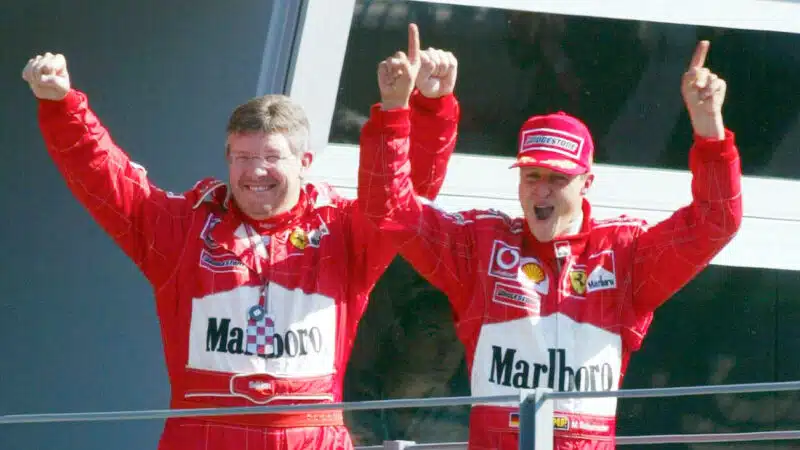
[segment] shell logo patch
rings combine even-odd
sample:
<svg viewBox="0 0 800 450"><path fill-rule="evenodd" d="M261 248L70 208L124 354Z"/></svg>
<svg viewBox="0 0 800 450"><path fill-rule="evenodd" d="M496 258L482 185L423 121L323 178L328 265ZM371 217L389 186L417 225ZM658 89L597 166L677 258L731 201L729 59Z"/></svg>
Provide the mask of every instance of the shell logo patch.
<svg viewBox="0 0 800 450"><path fill-rule="evenodd" d="M538 263L534 262L529 262L522 265L521 270L533 283L538 284L545 280L545 274L543 269Z"/></svg>
<svg viewBox="0 0 800 450"><path fill-rule="evenodd" d="M541 295L548 295L549 291L550 278L545 268L540 261L534 258L520 258L517 271L517 281Z"/></svg>

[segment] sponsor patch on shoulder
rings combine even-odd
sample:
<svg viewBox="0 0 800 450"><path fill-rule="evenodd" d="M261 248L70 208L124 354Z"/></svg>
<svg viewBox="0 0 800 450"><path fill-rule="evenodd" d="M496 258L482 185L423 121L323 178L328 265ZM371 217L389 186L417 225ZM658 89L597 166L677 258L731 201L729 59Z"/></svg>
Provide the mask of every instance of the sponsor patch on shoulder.
<svg viewBox="0 0 800 450"><path fill-rule="evenodd" d="M209 215L200 234L200 238L205 244L208 248L213 249L219 248L219 246L211 237L211 233L214 228L221 222L221 218L213 214L209 214Z"/></svg>

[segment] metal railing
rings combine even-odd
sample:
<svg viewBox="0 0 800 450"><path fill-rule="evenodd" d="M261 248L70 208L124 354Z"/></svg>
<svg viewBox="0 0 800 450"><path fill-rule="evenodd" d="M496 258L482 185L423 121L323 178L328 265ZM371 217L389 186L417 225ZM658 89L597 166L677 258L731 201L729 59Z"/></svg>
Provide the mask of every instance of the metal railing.
<svg viewBox="0 0 800 450"><path fill-rule="evenodd" d="M338 409L345 411L431 407L467 406L476 404L520 402L519 449L549 450L553 445L553 401L560 399L591 398L655 398L703 395L795 391L800 390L800 381L761 383L619 390L598 392L557 392L544 388L520 391L517 395L447 397L423 399L401 399L304 405L259 406L216 408L67 413L0 415L0 425L38 423L165 419L183 417L266 414ZM751 441L768 441L800 439L800 429L741 433L717 433L669 435L619 436L615 439L618 445L643 444L736 442ZM383 445L358 447L358 449L414 450L418 449L439 450L466 449L466 442L418 444L412 441L385 441Z"/></svg>

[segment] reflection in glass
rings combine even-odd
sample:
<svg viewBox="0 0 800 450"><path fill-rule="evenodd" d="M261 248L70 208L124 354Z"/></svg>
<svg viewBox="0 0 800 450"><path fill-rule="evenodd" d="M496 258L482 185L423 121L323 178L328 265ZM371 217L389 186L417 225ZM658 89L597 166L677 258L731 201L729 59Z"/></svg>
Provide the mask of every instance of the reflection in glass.
<svg viewBox="0 0 800 450"><path fill-rule="evenodd" d="M346 401L457 396L470 395L463 348L455 334L451 310L447 298L418 275L411 266L401 258L396 258L372 292L369 306L360 324L345 382ZM448 441L466 441L469 407L455 407L451 408L416 408L392 410L351 412L347 417L354 439L361 445L376 445L385 440L415 440L419 442Z"/></svg>
<svg viewBox="0 0 800 450"><path fill-rule="evenodd" d="M519 125L532 114L564 110L585 119L595 135L598 162L619 165L686 169L692 130L679 93L680 78L699 38L713 41L707 65L728 81L729 91L725 111L726 125L736 132L743 157L743 173L795 178L800 171L800 114L796 76L800 71L800 35L794 34L537 13L421 2L358 0L354 13L330 137L331 142L356 144L370 105L379 100L375 78L376 63L407 45L406 26L410 20L420 25L423 46L450 49L459 57L459 80L457 90L463 109L457 152L513 156Z"/></svg>

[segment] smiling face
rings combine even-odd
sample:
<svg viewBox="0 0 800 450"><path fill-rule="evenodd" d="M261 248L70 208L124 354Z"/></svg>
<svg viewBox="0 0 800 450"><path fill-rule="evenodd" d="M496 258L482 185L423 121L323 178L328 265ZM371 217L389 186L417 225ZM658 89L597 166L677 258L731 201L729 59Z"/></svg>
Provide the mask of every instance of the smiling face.
<svg viewBox="0 0 800 450"><path fill-rule="evenodd" d="M518 192L521 205L532 234L539 242L548 242L558 237L567 235L573 222L579 215L581 211L583 198L591 185L594 177L591 173L576 175L570 175L542 167L521 167Z"/></svg>
<svg viewBox="0 0 800 450"><path fill-rule="evenodd" d="M292 150L288 138L282 133L277 132L273 133L254 132L230 134L227 140L228 152L229 178L233 197L242 212L257 220L265 219L290 210L297 203L302 185L302 175L311 163L311 153L305 153L299 157Z"/></svg>
<svg viewBox="0 0 800 450"><path fill-rule="evenodd" d="M303 174L310 166L313 156L309 149L309 128L307 118L301 107L283 95L269 95L255 98L236 108L232 114L227 127L228 134L226 144L231 190L234 200L243 213L257 220L266 219L290 210L297 204L303 184Z"/></svg>

